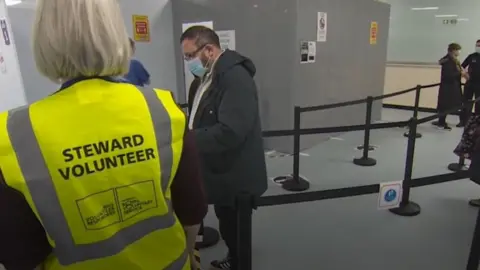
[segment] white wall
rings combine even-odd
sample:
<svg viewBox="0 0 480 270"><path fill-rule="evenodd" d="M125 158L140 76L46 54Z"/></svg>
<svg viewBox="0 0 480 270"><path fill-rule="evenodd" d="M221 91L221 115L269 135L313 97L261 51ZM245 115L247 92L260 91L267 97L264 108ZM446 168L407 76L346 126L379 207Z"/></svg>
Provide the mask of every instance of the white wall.
<svg viewBox="0 0 480 270"><path fill-rule="evenodd" d="M478 26L480 23L480 18L478 15L480 11L480 0L387 0L391 5L391 13L389 37L388 52L388 61L401 62L436 63L442 56L446 54L447 44L454 42L459 42L463 47L462 55L465 57L474 50L475 41L480 38L480 31ZM416 11L411 8L438 7L438 10L428 10ZM443 24L444 19L457 19L457 24ZM449 18L436 16L444 16L447 15L457 16Z"/></svg>
<svg viewBox="0 0 480 270"><path fill-rule="evenodd" d="M0 50L5 62L5 72L0 71L0 111L5 111L20 106L25 105L26 101L25 100L23 84L21 79L16 49L15 48L15 39L12 33L11 24L7 13L7 9L4 0L0 0L0 19L6 19L7 23L10 40L10 45L6 45L6 44L0 29Z"/></svg>
<svg viewBox="0 0 480 270"><path fill-rule="evenodd" d="M34 5L15 5L8 8L12 24L13 32L17 45L18 57L20 65L20 69L23 80L27 102L31 103L47 96L58 90L59 86L43 76L37 71L33 57L32 46L32 29L34 17Z"/></svg>
<svg viewBox="0 0 480 270"><path fill-rule="evenodd" d="M178 42L174 44L171 7L167 0L120 0L120 2L126 26L130 35L133 36L132 14L143 15L149 16L151 31L151 42L147 43L137 43L137 51L135 57L143 63L151 75L152 87L161 88L170 90L176 94L177 90L174 51L174 45L178 45ZM18 5L9 7L9 13L11 14L13 30L15 38L18 42L18 47L20 67L25 86L25 90L28 102L32 102L48 95L58 90L59 86L40 75L36 69L33 57L32 48L32 41L31 34L34 16L34 6L30 4Z"/></svg>

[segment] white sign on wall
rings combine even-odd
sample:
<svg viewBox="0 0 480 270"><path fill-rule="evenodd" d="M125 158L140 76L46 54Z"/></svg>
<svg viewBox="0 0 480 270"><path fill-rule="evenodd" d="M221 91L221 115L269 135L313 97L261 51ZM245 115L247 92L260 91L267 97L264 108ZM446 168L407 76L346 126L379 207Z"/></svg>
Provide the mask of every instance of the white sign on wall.
<svg viewBox="0 0 480 270"><path fill-rule="evenodd" d="M236 44L235 34L235 30L229 30L225 31L216 31L216 32L219 37L222 50L226 50L227 49L231 50L235 50Z"/></svg>
<svg viewBox="0 0 480 270"><path fill-rule="evenodd" d="M0 51L0 71L2 74L6 74L7 72L7 70L5 60L3 56L3 54L1 50Z"/></svg>
<svg viewBox="0 0 480 270"><path fill-rule="evenodd" d="M388 209L397 208L400 204L402 199L403 183L402 181L398 181L396 182L392 182L384 183L380 184L380 188L378 202L378 208L382 210L384 209Z"/></svg>
<svg viewBox="0 0 480 270"><path fill-rule="evenodd" d="M317 15L317 42L326 42L327 38L327 13L325 12L318 12Z"/></svg>

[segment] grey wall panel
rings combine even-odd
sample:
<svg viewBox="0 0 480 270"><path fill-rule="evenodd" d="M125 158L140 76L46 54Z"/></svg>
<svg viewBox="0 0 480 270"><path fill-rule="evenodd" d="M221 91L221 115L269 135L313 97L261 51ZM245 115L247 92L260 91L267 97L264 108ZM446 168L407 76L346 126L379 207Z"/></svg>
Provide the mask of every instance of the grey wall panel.
<svg viewBox="0 0 480 270"><path fill-rule="evenodd" d="M213 21L215 30L236 30L236 50L254 60L258 70L256 80L259 90L263 130L286 129L293 129L293 109L295 105L304 106L324 104L363 98L369 95L380 95L383 91L386 51L386 39L388 35L388 6L368 0L310 0L284 1L270 0L259 1L245 0L227 1L219 0L173 0L174 35L177 41L181 34L182 23L205 21ZM325 111L303 114L302 127L314 127L357 124L364 122L365 105L361 105ZM317 44L316 64L300 64L300 41L316 41L317 11L328 12L328 27L327 42ZM292 152L292 137L266 139L266 146L282 152ZM369 45L370 21L378 21L381 32L376 46ZM177 85L182 85L184 81L181 49L178 45L176 50L177 64ZM328 135L316 135L302 137L302 148L308 148L325 139ZM374 119L380 118L380 110L375 108Z"/></svg>
<svg viewBox="0 0 480 270"><path fill-rule="evenodd" d="M180 38L183 23L206 21L213 21L215 30L236 30L236 50L253 60L257 68L256 82L258 87L263 128L264 130L281 129L292 129L292 91L291 93L293 68L291 64L294 56L290 52L294 50L294 45L291 41L295 39L295 31L296 5L295 1L282 1L268 0L260 2L249 0L228 2L219 0L200 1L173 0L174 29L176 40ZM183 63L180 46L176 49L177 63L177 81L179 85L184 82ZM291 141L290 137L271 140L266 140L266 147L270 148L276 145L286 145L285 140Z"/></svg>
<svg viewBox="0 0 480 270"><path fill-rule="evenodd" d="M305 106L334 103L364 98L370 95L381 95L383 91L386 55L386 39L388 35L388 24L389 10L384 8L387 5L369 1L348 0L344 1L328 0L298 0L298 21L297 25L298 35L297 46L300 46L300 41L316 40L316 28L317 12L327 12L328 19L327 30L327 42L317 42L317 61L313 64L301 64L296 60L295 85L295 103L301 106ZM302 115L302 128L359 124L363 124L365 117L365 105L358 105L322 111L306 113ZM371 21L377 21L386 32L383 38L378 38L376 45L370 45L369 40L370 25ZM308 148L324 140L331 135L320 135L306 136L302 138L302 149ZM380 107L376 106L372 117L375 121L380 118Z"/></svg>

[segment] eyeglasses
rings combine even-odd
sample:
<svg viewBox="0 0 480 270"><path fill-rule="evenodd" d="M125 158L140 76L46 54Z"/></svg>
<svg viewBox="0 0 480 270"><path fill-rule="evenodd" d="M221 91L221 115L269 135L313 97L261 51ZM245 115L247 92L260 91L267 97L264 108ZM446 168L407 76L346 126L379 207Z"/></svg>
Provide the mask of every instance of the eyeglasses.
<svg viewBox="0 0 480 270"><path fill-rule="evenodd" d="M189 53L185 53L184 55L184 59L187 61L191 60L196 57L198 53L208 45L208 43L204 44L200 46L193 52Z"/></svg>

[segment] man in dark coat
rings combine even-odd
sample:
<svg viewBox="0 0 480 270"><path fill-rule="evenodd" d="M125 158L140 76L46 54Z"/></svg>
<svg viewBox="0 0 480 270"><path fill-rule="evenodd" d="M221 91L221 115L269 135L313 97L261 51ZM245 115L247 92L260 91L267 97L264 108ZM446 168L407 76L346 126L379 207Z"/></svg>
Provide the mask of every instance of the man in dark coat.
<svg viewBox="0 0 480 270"><path fill-rule="evenodd" d="M458 60L459 53L461 49L461 45L453 43L448 46L448 54L439 60L439 64L442 66L441 71L441 77L437 103L437 110L441 113L449 110L462 104L462 95L461 78L469 76L463 69ZM451 130L446 121L446 115L439 117L438 122L434 122L433 124L444 130ZM461 115L460 123L464 122L462 115Z"/></svg>
<svg viewBox="0 0 480 270"><path fill-rule="evenodd" d="M468 73L469 77L464 88L464 93L463 98L464 102L466 102L475 98L475 99L480 97L480 40L477 40L475 46L475 52L471 54L463 61L462 66L465 70L468 68ZM468 107L464 108L462 112L464 119L463 125L459 125L459 127L463 127L466 123L470 116L472 112L472 106L471 103ZM475 112L476 114L480 113L480 103L477 102L475 105Z"/></svg>
<svg viewBox="0 0 480 270"><path fill-rule="evenodd" d="M203 166L205 186L209 202L214 204L215 212L219 220L219 227L221 235L229 249L229 255L223 260L212 262L212 268L217 269L236 269L237 260L236 213L234 206L236 196L241 193L246 192L259 197L267 190L267 175L260 121L257 89L253 78L256 71L255 67L251 60L234 51L222 51L218 35L211 29L201 26L193 26L185 31L182 35L181 40L184 57L191 72L202 79L194 97L188 127L194 131Z"/></svg>

